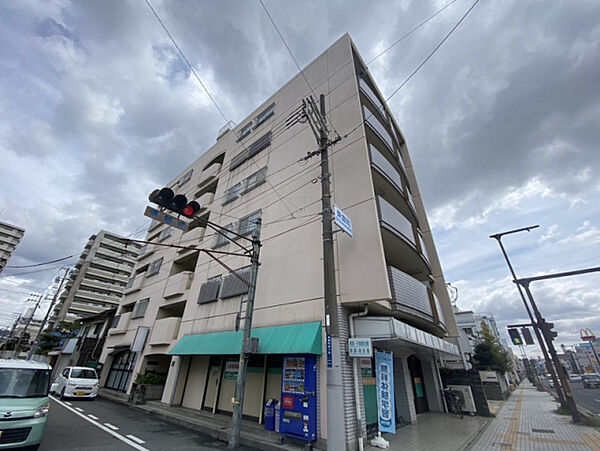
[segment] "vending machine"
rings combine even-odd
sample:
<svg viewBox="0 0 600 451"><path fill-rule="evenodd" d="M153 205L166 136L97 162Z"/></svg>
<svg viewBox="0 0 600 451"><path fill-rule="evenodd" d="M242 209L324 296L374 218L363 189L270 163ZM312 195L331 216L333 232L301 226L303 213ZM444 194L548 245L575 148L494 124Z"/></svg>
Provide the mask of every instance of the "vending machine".
<svg viewBox="0 0 600 451"><path fill-rule="evenodd" d="M287 436L308 441L313 441L317 439L317 405L316 378L317 372L315 356L310 354L302 355L286 356L283 360L280 426L280 433Z"/></svg>

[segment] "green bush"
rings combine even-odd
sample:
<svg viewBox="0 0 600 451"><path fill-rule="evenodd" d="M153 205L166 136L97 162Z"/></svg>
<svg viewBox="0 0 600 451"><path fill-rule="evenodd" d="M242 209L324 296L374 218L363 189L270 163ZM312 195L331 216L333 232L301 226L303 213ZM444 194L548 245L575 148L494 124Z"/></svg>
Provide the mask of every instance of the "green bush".
<svg viewBox="0 0 600 451"><path fill-rule="evenodd" d="M164 385L166 380L167 376L166 374L162 374L151 372L147 372L142 375L138 375L136 379L135 383L139 385Z"/></svg>

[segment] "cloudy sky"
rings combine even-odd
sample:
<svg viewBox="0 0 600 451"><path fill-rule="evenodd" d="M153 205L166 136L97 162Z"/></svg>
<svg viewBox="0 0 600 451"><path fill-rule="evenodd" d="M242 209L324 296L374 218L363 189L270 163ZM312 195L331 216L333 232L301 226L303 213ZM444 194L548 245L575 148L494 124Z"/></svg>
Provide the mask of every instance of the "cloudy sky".
<svg viewBox="0 0 600 451"><path fill-rule="evenodd" d="M447 280L458 288L458 307L493 313L501 326L527 319L496 242L488 238L490 234L539 223L534 231L504 238L519 277L599 266L600 234L598 200L600 181L600 4L596 1L481 1L423 68L388 103L406 137ZM103 228L129 236L143 236L146 222L142 214L148 193L176 175L212 145L225 122L179 56L144 0L116 1L1 1L0 11L0 220L26 228L26 235L8 265L28 265L80 253L88 237ZM229 120L239 122L298 71L258 1L150 1ZM448 8L368 65L383 94L388 97L428 55L472 5L472 0L400 1L264 1L300 65L304 66L347 31L367 62L448 3ZM534 284L532 289L545 316L557 323L561 343L574 343L582 326L600 332L600 273ZM57 268L6 269L0 278L0 325L10 324L12 312L23 310L29 292L43 290L56 275Z"/></svg>

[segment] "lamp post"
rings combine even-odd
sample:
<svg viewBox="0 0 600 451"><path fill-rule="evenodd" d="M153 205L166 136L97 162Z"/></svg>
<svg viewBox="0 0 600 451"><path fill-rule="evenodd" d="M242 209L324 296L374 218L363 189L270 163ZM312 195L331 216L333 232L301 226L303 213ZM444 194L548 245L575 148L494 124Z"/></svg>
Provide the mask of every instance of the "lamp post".
<svg viewBox="0 0 600 451"><path fill-rule="evenodd" d="M530 320L539 345L543 355L548 373L549 373L556 389L560 403L563 408L567 408L566 400L559 383L557 375L553 367L551 359L545 346L541 332L527 303L521 286L517 283L517 288ZM516 274L501 240L504 235L512 234L524 231L531 231L531 230L539 227L539 225L530 226L490 235L490 238L496 239L499 245L514 281L517 279Z"/></svg>

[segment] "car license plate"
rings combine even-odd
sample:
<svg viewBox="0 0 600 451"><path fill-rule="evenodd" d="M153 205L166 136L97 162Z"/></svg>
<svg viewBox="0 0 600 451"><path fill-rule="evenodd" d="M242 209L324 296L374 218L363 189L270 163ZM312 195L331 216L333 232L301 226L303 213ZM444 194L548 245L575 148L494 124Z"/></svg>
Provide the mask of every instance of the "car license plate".
<svg viewBox="0 0 600 451"><path fill-rule="evenodd" d="M81 391L79 391L74 394L77 396L84 396L85 394L85 392Z"/></svg>

